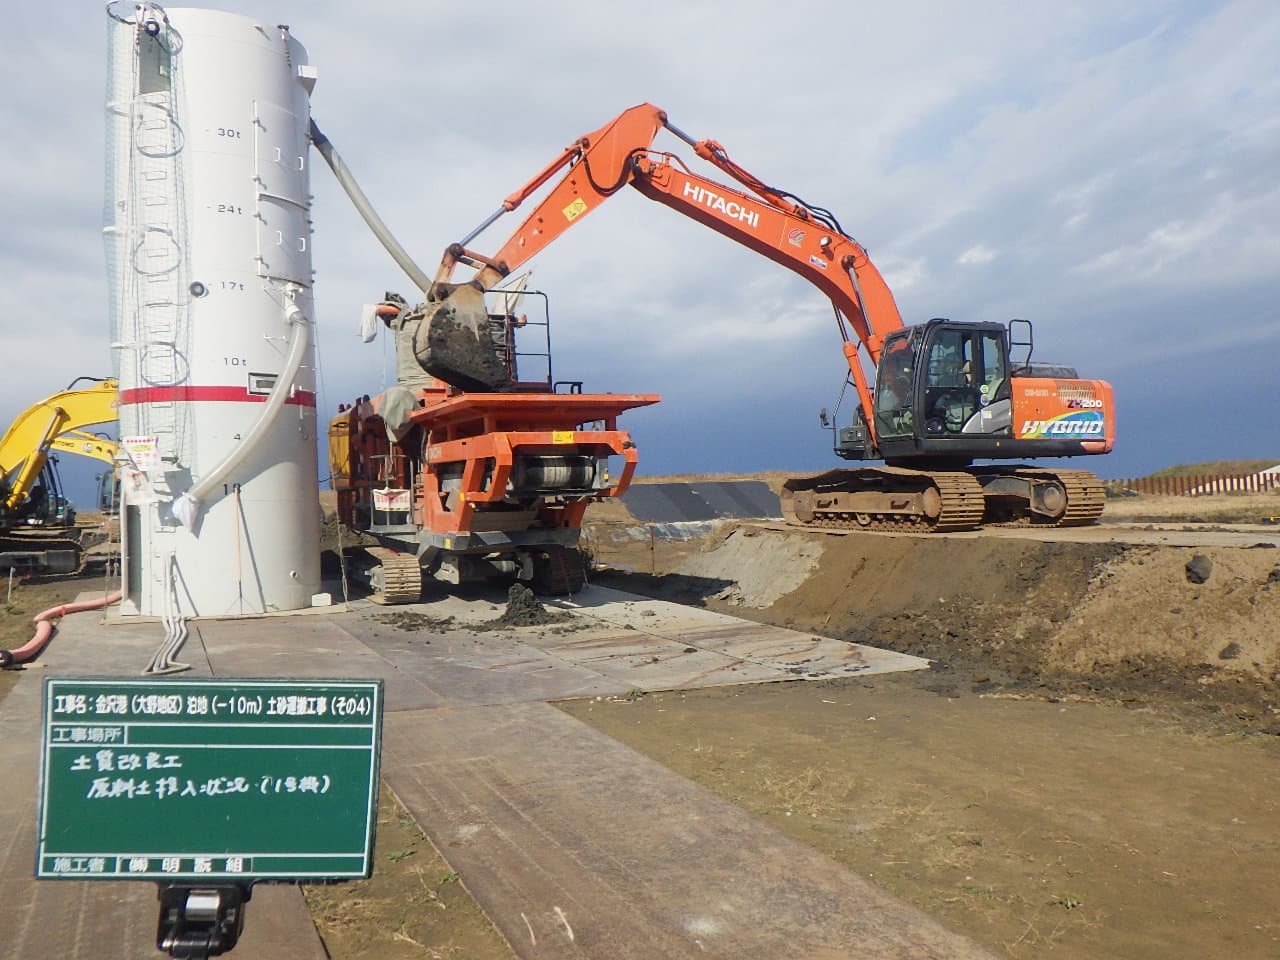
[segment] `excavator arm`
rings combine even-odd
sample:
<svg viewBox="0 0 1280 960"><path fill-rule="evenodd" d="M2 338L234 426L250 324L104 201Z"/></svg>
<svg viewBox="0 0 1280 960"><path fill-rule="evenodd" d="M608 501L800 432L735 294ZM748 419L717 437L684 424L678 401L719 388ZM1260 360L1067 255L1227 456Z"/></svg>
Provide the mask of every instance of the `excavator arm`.
<svg viewBox="0 0 1280 960"><path fill-rule="evenodd" d="M110 455L100 439L80 432L77 428L116 420L118 385L114 379L105 379L85 389L67 389L34 404L16 417L0 440L0 502L6 510L13 510L22 504L30 493L47 461L49 449L60 449L108 460Z"/></svg>
<svg viewBox="0 0 1280 960"><path fill-rule="evenodd" d="M80 430L69 430L52 440L49 446L51 451L74 454L97 460L109 465L114 465L119 455L119 445L113 440Z"/></svg>
<svg viewBox="0 0 1280 960"><path fill-rule="evenodd" d="M641 104L624 112L598 130L576 140L534 178L504 200L502 206L461 242L447 249L436 277L438 286L446 284L460 262L478 268L473 283L487 289L537 254L582 218L626 185L797 273L823 292L833 302L844 352L869 428L874 429L870 389L857 353L861 344L873 365L877 363L885 336L904 325L891 292L862 246L842 231L833 216L765 183L732 161L719 142L693 139L669 123L665 112L650 104ZM506 212L513 211L563 170L562 176L492 258L469 250L466 245ZM690 171L677 156L650 147L658 132L664 128L691 146L698 155L747 188L747 193Z"/></svg>

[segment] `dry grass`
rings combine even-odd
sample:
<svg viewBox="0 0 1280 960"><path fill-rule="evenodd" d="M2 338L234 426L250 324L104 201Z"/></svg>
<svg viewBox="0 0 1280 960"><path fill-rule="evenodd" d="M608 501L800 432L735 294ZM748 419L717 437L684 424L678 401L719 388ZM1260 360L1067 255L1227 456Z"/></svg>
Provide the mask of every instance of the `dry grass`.
<svg viewBox="0 0 1280 960"><path fill-rule="evenodd" d="M1273 517L1280 517L1280 489L1266 493L1222 494L1198 497L1143 495L1128 496L1108 499L1103 519L1133 522L1246 523L1266 522Z"/></svg>
<svg viewBox="0 0 1280 960"><path fill-rule="evenodd" d="M1273 459L1229 460L1174 465L1152 473L1150 477L1196 476L1243 476L1255 474L1280 464L1280 458Z"/></svg>
<svg viewBox="0 0 1280 960"><path fill-rule="evenodd" d="M808 766L797 773L776 771L766 768L758 773L755 786L759 794L767 800L767 806L778 812L813 817L836 815L845 809L858 784L858 778L836 768L821 766Z"/></svg>

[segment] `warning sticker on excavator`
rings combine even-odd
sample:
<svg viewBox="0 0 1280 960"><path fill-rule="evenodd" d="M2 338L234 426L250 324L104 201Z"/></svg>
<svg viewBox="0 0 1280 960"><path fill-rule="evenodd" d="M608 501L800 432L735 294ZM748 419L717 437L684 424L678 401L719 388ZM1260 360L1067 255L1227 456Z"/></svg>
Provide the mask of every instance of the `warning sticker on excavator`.
<svg viewBox="0 0 1280 960"><path fill-rule="evenodd" d="M588 210L588 206L584 199L580 197L574 200L564 208L562 212L568 221L573 221Z"/></svg>
<svg viewBox="0 0 1280 960"><path fill-rule="evenodd" d="M552 443L558 445L574 443L574 431L553 431L552 436Z"/></svg>

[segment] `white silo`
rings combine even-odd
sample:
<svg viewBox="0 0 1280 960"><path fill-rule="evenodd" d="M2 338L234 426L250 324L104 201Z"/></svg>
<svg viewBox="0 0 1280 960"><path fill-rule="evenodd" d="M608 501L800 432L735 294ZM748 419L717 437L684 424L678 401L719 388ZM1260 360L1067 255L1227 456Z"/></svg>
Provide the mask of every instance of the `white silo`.
<svg viewBox="0 0 1280 960"><path fill-rule="evenodd" d="M125 473L122 532L124 613L168 617L236 615L305 608L319 589L318 510L308 137L310 91L316 78L304 48L283 26L217 11L125 3L109 5L108 171L105 231L112 316L112 345L120 388L120 431L139 468Z"/></svg>

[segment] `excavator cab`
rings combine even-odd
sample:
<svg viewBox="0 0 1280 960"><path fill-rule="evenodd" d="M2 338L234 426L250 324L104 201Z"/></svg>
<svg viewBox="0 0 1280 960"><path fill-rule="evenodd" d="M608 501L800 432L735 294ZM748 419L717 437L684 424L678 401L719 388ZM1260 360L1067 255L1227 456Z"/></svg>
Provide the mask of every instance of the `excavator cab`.
<svg viewBox="0 0 1280 960"><path fill-rule="evenodd" d="M1009 341L1006 328L997 324L960 323L936 318L925 324L909 327L886 338L877 373L874 396L875 423L882 453L891 457L897 450L955 452L955 440L966 441L978 437L1009 436L1011 428Z"/></svg>
<svg viewBox="0 0 1280 960"><path fill-rule="evenodd" d="M1079 381L1073 368L1030 363L1030 325L1023 321L1013 321L1026 327L1015 340L1010 328L996 323L969 323L937 318L922 324L904 328L886 337L878 366L872 402L877 445L873 451L861 424L842 430L836 452L847 459L883 458L887 463L918 467L928 465L964 466L978 459L1076 455L1098 451L1103 442L1109 450L1110 388L1100 381ZM1023 358L1011 361L1011 348L1028 347Z"/></svg>
<svg viewBox="0 0 1280 960"><path fill-rule="evenodd" d="M41 468L24 501L4 519L13 526L45 527L72 526L75 522L76 512L74 506L64 494L55 456L49 457Z"/></svg>

